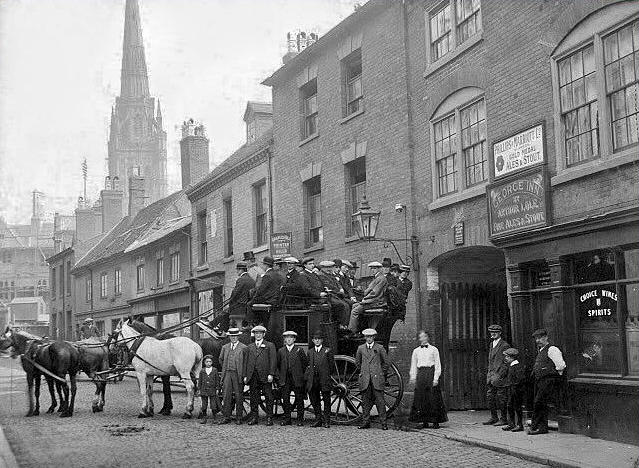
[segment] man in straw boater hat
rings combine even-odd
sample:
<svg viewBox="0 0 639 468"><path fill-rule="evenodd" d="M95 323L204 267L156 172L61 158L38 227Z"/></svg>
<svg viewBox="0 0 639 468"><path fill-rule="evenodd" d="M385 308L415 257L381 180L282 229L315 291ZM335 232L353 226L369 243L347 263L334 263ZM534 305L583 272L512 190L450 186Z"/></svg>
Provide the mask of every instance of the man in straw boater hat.
<svg viewBox="0 0 639 468"><path fill-rule="evenodd" d="M297 426L303 426L304 416L304 401L305 397L304 380L304 376L308 363L308 358L303 349L295 345L295 341L297 336L296 332L287 330L283 332L284 345L278 350L277 357L277 383L281 389L282 401L284 412L284 418L281 424L283 426L292 424L291 417L293 406L290 401L290 394L293 390L295 397L295 406L297 413Z"/></svg>
<svg viewBox="0 0 639 468"><path fill-rule="evenodd" d="M383 307L387 305L386 297L387 281L386 276L381 272L382 264L376 261L368 263L368 266L375 276L364 292L364 297L359 303L355 304L351 311L349 325L349 329L355 333L359 331L359 315L365 310L370 308Z"/></svg>
<svg viewBox="0 0 639 468"><path fill-rule="evenodd" d="M370 411L375 403L379 416L382 429L387 431L386 412L386 408L384 398L384 389L386 377L389 367L389 363L386 351L383 346L375 342L375 338L377 334L375 329L368 328L363 330L362 334L365 338L365 343L359 346L356 353L356 366L360 370L358 382L362 397L363 421L358 429L366 429L371 427L370 422Z"/></svg>
<svg viewBox="0 0 639 468"><path fill-rule="evenodd" d="M334 367L334 354L332 350L324 345L324 333L320 330L316 330L312 336L313 345L308 352L308 366L306 370L306 387L315 415L315 422L310 426L330 428L331 400L331 393L333 385L331 374ZM324 405L323 413L322 410L322 400Z"/></svg>
<svg viewBox="0 0 639 468"><path fill-rule="evenodd" d="M264 304L274 306L279 303L280 289L284 281L282 277L274 269L274 259L269 256L265 256L262 261L265 268L265 272L262 276L260 281L250 302L251 305L256 304ZM261 315L256 314L256 323L260 324L267 325L270 317L265 314Z"/></svg>
<svg viewBox="0 0 639 468"><path fill-rule="evenodd" d="M487 382L487 399L491 415L490 419L481 424L488 425L502 426L507 425L507 380L508 366L505 362L503 352L507 350L510 346L506 341L502 339L502 326L495 324L491 324L488 329L491 339L489 349L486 384ZM498 411L501 413L499 416Z"/></svg>
<svg viewBox="0 0 639 468"><path fill-rule="evenodd" d="M251 417L248 425L256 425L259 421L259 404L262 394L264 395L266 408L267 419L266 426L272 426L273 406L273 396L272 387L277 370L277 352L274 344L264 339L267 330L264 326L258 325L251 330L255 338L254 342L248 345L247 349L245 384L249 385L250 391L250 401Z"/></svg>
<svg viewBox="0 0 639 468"><path fill-rule="evenodd" d="M95 326L93 318L89 317L83 321L83 325L80 328L80 339L86 339L99 336L99 329Z"/></svg>
<svg viewBox="0 0 639 468"><path fill-rule="evenodd" d="M219 363L221 371L221 380L223 392L222 412L224 417L219 424L226 424L231 422L232 410L232 402L235 401L236 417L236 424L241 424L242 420L243 402L243 390L244 386L246 350L247 346L239 341L241 331L235 327L228 330L227 335L230 341L222 347L219 359ZM235 394L235 400L232 399Z"/></svg>

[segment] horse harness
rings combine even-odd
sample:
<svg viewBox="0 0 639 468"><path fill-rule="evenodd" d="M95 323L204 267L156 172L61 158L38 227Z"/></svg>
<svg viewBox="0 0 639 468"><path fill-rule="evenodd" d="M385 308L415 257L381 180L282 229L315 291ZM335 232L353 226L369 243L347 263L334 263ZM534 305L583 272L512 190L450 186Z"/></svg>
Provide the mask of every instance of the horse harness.
<svg viewBox="0 0 639 468"><path fill-rule="evenodd" d="M54 374L43 366L36 362L36 353L41 349L48 348L52 343L38 343L34 340L32 340L27 347L21 357L27 361L37 369L44 374L61 382L66 383L66 380Z"/></svg>
<svg viewBox="0 0 639 468"><path fill-rule="evenodd" d="M167 372L163 370L152 364L138 354L137 352L142 343L147 336L142 335L135 338L131 347L129 350L129 362L132 362L133 358L136 357L146 364L159 371L163 374L167 374Z"/></svg>

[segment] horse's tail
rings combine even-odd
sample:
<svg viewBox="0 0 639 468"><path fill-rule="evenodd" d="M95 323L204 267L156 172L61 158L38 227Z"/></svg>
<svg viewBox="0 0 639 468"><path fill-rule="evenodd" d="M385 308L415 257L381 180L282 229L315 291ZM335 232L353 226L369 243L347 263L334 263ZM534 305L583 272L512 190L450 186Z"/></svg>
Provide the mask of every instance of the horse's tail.
<svg viewBox="0 0 639 468"><path fill-rule="evenodd" d="M190 373L191 379L195 382L199 375L202 369L202 360L203 356L201 347L196 342L195 351L195 359Z"/></svg>

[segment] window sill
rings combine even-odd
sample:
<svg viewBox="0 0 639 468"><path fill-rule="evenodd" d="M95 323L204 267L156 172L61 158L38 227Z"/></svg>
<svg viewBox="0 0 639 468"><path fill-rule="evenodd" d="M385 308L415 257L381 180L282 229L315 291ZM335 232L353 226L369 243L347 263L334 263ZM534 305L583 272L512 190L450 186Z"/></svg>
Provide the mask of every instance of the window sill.
<svg viewBox="0 0 639 468"><path fill-rule="evenodd" d="M199 271L204 271L209 269L209 267L208 263L206 264L200 265L196 267L196 271L201 272Z"/></svg>
<svg viewBox="0 0 639 468"><path fill-rule="evenodd" d="M465 52L469 49L483 40L483 29L482 31L466 41L461 45L451 52L450 52L443 57L437 61L428 65L423 73L423 77L427 78L438 70L452 61L457 57Z"/></svg>
<svg viewBox="0 0 639 468"><path fill-rule="evenodd" d="M298 146L301 147L313 140L319 137L319 133L316 133L312 135L301 141Z"/></svg>
<svg viewBox="0 0 639 468"><path fill-rule="evenodd" d="M639 150L636 146L627 149L617 154L607 157L599 158L590 162L571 168L565 169L560 173L551 178L551 185L554 186L585 177L596 173L602 171L610 169L634 162L639 161Z"/></svg>
<svg viewBox="0 0 639 468"><path fill-rule="evenodd" d="M454 204L474 198L485 195L488 182L481 183L482 184L475 186L460 193L458 193L435 200L428 205L428 209L432 211Z"/></svg>
<svg viewBox="0 0 639 468"><path fill-rule="evenodd" d="M364 109L361 109L339 120L339 124L344 124L358 116L363 114L364 113Z"/></svg>
<svg viewBox="0 0 639 468"><path fill-rule="evenodd" d="M345 238L345 244L347 244L359 241L362 240L356 235L352 236L349 236Z"/></svg>
<svg viewBox="0 0 639 468"><path fill-rule="evenodd" d="M164 288L164 287L163 283L162 285L158 285L154 287L149 288L153 291L158 290L160 290Z"/></svg>
<svg viewBox="0 0 639 468"><path fill-rule="evenodd" d="M323 242L322 242L313 246L306 248L301 252L304 254L306 254L314 252L323 250L324 249L324 245Z"/></svg>
<svg viewBox="0 0 639 468"><path fill-rule="evenodd" d="M264 244L253 248L252 251L255 254L263 252L268 250L269 248L268 244Z"/></svg>
<svg viewBox="0 0 639 468"><path fill-rule="evenodd" d="M234 256L232 255L229 256L224 258L223 257L222 262L223 264L227 264L233 262L234 260Z"/></svg>
<svg viewBox="0 0 639 468"><path fill-rule="evenodd" d="M172 282L168 283L168 286L174 286L179 285L180 281L178 280L180 279L176 280Z"/></svg>

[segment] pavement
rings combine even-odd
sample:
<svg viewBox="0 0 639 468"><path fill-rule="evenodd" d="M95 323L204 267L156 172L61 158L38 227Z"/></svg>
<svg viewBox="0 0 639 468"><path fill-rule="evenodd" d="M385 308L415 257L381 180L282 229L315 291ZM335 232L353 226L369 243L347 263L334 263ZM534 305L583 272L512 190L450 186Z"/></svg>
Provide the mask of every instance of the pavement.
<svg viewBox="0 0 639 468"><path fill-rule="evenodd" d="M484 414L471 412L450 412L450 421L439 430L394 430L384 431L375 427L364 431L352 426L333 426L329 429L305 427L279 427L277 420L275 426L200 425L197 420L184 420L180 418L185 400L185 391L174 391L174 414L168 417L156 416L151 419L138 419L139 395L136 382L131 378L107 387L105 412L93 414L90 409L94 386L88 382L79 382L75 413L72 418L58 419L57 414L26 418L25 379L17 361L0 358L0 460L0 467L61 467L182 466L204 463L227 467L299 465L342 467L399 466L459 467L476 466L534 467L549 464L556 466L595 466L618 467L633 466L628 445L619 451L621 445L582 437L574 440L575 453L585 452L588 444L608 444L608 456L606 464L598 464L601 457L588 460L564 453L560 464L557 457L547 455L548 447L560 447L564 434L553 434L534 438L520 434L507 434L497 428L478 425ZM40 404L46 409L50 400L45 385ZM161 405L162 395L155 393L156 409ZM598 445L591 451L603 450ZM633 447L636 459L638 447Z"/></svg>

